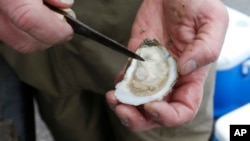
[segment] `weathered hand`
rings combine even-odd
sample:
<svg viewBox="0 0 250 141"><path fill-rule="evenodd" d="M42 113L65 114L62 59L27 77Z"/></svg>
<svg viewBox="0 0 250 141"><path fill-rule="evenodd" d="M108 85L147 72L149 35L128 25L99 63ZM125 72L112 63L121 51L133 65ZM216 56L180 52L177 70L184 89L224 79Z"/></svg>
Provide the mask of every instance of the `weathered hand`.
<svg viewBox="0 0 250 141"><path fill-rule="evenodd" d="M64 3L58 0L44 0L46 1L38 0L0 0L0 34L0 40L16 50L22 53L27 53L45 49L55 44L61 43L67 41L72 38L73 32L72 28L63 20L58 18L54 13L45 6L44 6L43 2L47 1L46 2L58 7L64 8L68 8L73 5L73 1L69 1Z"/></svg>
<svg viewBox="0 0 250 141"><path fill-rule="evenodd" d="M218 0L164 0L144 0L137 14L132 30L131 36L128 47L132 49L136 49L144 38L154 38L166 46L166 47L176 59L178 64L178 69L180 76L174 89L164 100L146 104L140 107L136 107L120 103L116 98L113 91L109 91L106 96L108 102L125 125L135 131L141 131L153 128L159 126L168 126L168 127L181 125L193 119L197 112L203 96L203 87L209 68L209 64L217 59L221 49L226 31L228 22L228 17L227 12L223 4ZM118 80L122 78L122 73L118 76Z"/></svg>

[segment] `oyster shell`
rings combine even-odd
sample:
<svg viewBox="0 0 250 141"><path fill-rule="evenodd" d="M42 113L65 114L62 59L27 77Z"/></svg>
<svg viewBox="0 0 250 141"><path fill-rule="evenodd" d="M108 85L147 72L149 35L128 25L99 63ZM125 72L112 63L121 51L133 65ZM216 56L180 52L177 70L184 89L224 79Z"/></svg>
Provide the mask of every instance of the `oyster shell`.
<svg viewBox="0 0 250 141"><path fill-rule="evenodd" d="M115 95L120 102L131 105L135 105L135 106L147 103L158 100L160 100L170 92L178 76L176 62L172 56L168 52L165 47L159 44L155 39L151 40L149 39L145 39L139 48L136 50L136 54L140 55L146 61L140 61L133 59L128 64L126 72L124 76L123 80L116 85Z"/></svg>

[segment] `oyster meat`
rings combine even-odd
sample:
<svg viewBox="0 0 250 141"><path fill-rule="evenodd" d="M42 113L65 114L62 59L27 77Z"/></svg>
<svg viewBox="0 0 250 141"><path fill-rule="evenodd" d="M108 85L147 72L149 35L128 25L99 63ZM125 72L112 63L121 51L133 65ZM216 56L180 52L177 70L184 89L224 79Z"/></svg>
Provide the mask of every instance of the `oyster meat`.
<svg viewBox="0 0 250 141"><path fill-rule="evenodd" d="M172 56L168 52L165 47L160 44L154 38L153 40L149 39L145 39L142 43L140 47L136 50L136 54L140 55L146 61L139 61L132 58L129 63L125 74L123 80L116 85L115 95L120 102L131 105L135 105L135 106L147 103L158 100L162 100L164 96L171 92L172 88L175 83L178 76L176 62Z"/></svg>

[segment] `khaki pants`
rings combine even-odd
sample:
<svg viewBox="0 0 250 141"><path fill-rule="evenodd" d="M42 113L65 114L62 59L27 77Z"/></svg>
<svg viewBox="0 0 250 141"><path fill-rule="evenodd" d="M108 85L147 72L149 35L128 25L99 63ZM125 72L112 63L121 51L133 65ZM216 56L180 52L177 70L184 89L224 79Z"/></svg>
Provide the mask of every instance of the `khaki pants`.
<svg viewBox="0 0 250 141"><path fill-rule="evenodd" d="M0 52L8 62L14 69L21 80L33 87L37 90L36 97L42 117L49 127L56 141L128 141L150 141L154 140L161 141L203 141L208 140L212 126L212 105L214 73L214 66L206 83L202 105L197 115L193 121L180 127L172 128L158 128L144 132L138 133L132 133L125 128L110 109L105 101L104 95L107 90L114 89L113 82L117 73L121 70L126 61L125 57L111 50L105 48L101 45L88 39L76 35L73 40L62 45L51 48L45 51L26 55L19 54L15 52L8 47L1 45ZM79 19L88 25L124 44L128 41L132 24L137 10L141 2L140 0L76 0L73 8Z"/></svg>

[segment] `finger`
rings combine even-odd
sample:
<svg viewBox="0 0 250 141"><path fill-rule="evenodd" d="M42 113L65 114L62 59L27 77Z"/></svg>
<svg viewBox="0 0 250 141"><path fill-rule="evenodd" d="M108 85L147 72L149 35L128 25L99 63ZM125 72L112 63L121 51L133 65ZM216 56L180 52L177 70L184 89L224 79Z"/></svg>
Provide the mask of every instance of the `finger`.
<svg viewBox="0 0 250 141"><path fill-rule="evenodd" d="M49 45L43 43L33 38L26 33L22 31L15 27L9 19L10 18L8 18L0 12L0 23L1 27L0 29L0 33L4 33L5 34L0 34L0 38L2 42L3 42L14 49L19 52L25 53L29 52L33 52L35 50L42 50L42 48L47 48ZM29 48L30 45L30 50L28 51L22 49L24 48ZM39 47L35 47L38 45L39 45Z"/></svg>
<svg viewBox="0 0 250 141"><path fill-rule="evenodd" d="M201 67L211 63L215 61L218 58L222 45L221 43L224 41L216 41L212 39L209 39L208 35L204 35L204 37L202 37L202 40L195 40L194 43L191 44L187 46L186 50L183 52L178 60L178 70L182 76L188 74Z"/></svg>
<svg viewBox="0 0 250 141"><path fill-rule="evenodd" d="M223 12L213 11L211 12L215 12L215 13L211 13L209 14L215 16L213 17L205 17L203 18L208 20L204 20L204 23L202 23L197 32L198 32L197 35L192 43L188 45L186 49L181 55L181 56L178 61L178 69L181 75L184 75L194 71L196 69L203 66L215 61L218 57L221 50L227 28L228 18L226 10L221 8L218 10L224 10ZM223 13L219 15L215 14L216 13ZM219 32L217 31L220 30Z"/></svg>
<svg viewBox="0 0 250 141"><path fill-rule="evenodd" d="M54 44L63 42L68 40L72 38L72 36L73 32L71 27L66 22L61 20L58 18L45 6L43 4L41 1L32 1L20 0L15 2L11 1L0 1L0 5L6 5L1 9L6 16L10 18L10 20L13 24L17 30L23 31L24 33L38 41L44 43L42 44L48 45L45 47L48 47ZM17 44L12 43L16 49L22 52L30 52L34 50L41 50L41 46L37 45L34 49L30 44L26 44L26 46L20 46L20 45L16 43ZM9 44L11 39L6 39Z"/></svg>
<svg viewBox="0 0 250 141"><path fill-rule="evenodd" d="M129 128L130 130L135 131L142 131L147 130L158 126L160 126L153 121L154 120L148 119L135 107L130 105L128 105L121 104L116 107L115 111L117 115L120 119L122 124Z"/></svg>
<svg viewBox="0 0 250 141"><path fill-rule="evenodd" d="M111 109L115 111L117 115L120 119L122 124L130 129L134 131L142 131L146 130L159 126L158 124L157 124L145 114L142 114L146 112L139 111L136 107L129 105L121 104L114 95L114 91L108 91L106 95L106 99Z"/></svg>
<svg viewBox="0 0 250 141"><path fill-rule="evenodd" d="M69 8L73 5L74 1L75 0L44 0L44 2L48 3L59 8Z"/></svg>
<svg viewBox="0 0 250 141"><path fill-rule="evenodd" d="M153 120L163 126L170 127L177 126L187 122L191 120L193 117L195 115L193 110L186 106L181 103L175 102L177 103L172 103L170 104L164 101L159 101L161 102L155 102L148 104L144 106L146 111L147 111Z"/></svg>
<svg viewBox="0 0 250 141"><path fill-rule="evenodd" d="M106 99L111 109L114 110L119 103L119 102L115 96L114 93L114 91L110 91L106 93Z"/></svg>
<svg viewBox="0 0 250 141"><path fill-rule="evenodd" d="M123 66L123 69L118 73L114 82L116 84L122 80L124 76L125 72L126 74L127 65L127 63L124 68Z"/></svg>
<svg viewBox="0 0 250 141"><path fill-rule="evenodd" d="M74 18L76 18L76 16L75 12L71 9L61 9L66 12L68 13L66 14L68 14ZM55 11L52 11L59 19L67 21L64 16L64 15L61 14Z"/></svg>
<svg viewBox="0 0 250 141"><path fill-rule="evenodd" d="M127 69L129 66L132 60L133 59L129 58L128 61L124 66L120 72L118 73L114 82L116 84L121 81L122 81L123 78L127 70Z"/></svg>
<svg viewBox="0 0 250 141"><path fill-rule="evenodd" d="M194 73L186 75L185 77L181 77L178 81L179 84L174 88L173 93L172 93L166 97L168 97L168 101L158 101L150 103L144 105L144 109L148 112L152 119L158 123L163 126L171 127L173 126L177 126L190 121L193 119L197 112L202 99L203 93L203 87L205 79L207 75L207 73L208 67L204 67L195 71Z"/></svg>

